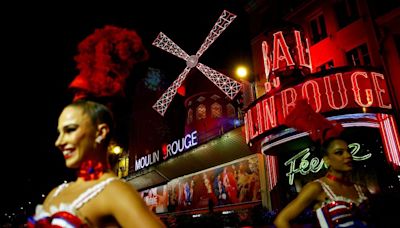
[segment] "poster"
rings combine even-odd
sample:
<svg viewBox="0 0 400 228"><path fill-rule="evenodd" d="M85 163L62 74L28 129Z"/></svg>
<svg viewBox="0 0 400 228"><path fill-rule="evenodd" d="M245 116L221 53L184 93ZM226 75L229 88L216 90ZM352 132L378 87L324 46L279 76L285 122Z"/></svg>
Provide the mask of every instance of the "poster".
<svg viewBox="0 0 400 228"><path fill-rule="evenodd" d="M154 212L159 213L181 211L200 209L219 206L257 201L261 201L258 161L257 156L252 156L239 161L221 166L191 175L175 179L169 182L165 185L149 189L141 192L142 196L146 203Z"/></svg>

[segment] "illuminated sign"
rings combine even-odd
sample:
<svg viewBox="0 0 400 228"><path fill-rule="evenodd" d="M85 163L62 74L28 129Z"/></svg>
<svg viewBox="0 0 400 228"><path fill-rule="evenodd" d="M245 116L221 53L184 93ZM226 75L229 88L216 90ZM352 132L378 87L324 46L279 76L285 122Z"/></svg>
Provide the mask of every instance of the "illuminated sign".
<svg viewBox="0 0 400 228"><path fill-rule="evenodd" d="M287 30L278 31L272 34L270 45L265 41L262 42L262 50L266 81L265 88L267 93L274 87L279 87L281 79L278 76L284 76L283 80L286 80L287 76L291 75L293 69L299 69L306 74L310 73L312 68L308 40L303 38L299 30L291 29L285 29Z"/></svg>
<svg viewBox="0 0 400 228"><path fill-rule="evenodd" d="M350 109L355 108L369 108L392 109L392 107L383 74L371 71L357 71L359 70L332 74L321 78L313 78L297 85L285 89L270 96L267 96L261 99L246 111L244 119L245 123L245 134L247 143L264 133L283 124L285 118L293 107L297 99L307 99L309 104L313 107L316 112L325 112Z"/></svg>
<svg viewBox="0 0 400 228"><path fill-rule="evenodd" d="M318 157L309 157L311 153L310 152L310 148L306 148L287 160L284 164L285 166L289 166L289 172L286 173L286 175L289 179L289 184L292 185L294 180L294 175L298 173L302 175L306 175L310 173L310 172L317 173L324 167L324 163L323 159L319 159ZM357 154L360 150L360 144L356 143L352 143L348 145L354 161L362 161L370 158L373 155L370 153L361 156L357 156Z"/></svg>
<svg viewBox="0 0 400 228"><path fill-rule="evenodd" d="M186 151L192 147L197 145L198 143L197 131L193 131L193 132L188 134L181 139L173 141L172 143L163 146L162 150L162 158L161 156L162 161L164 161L172 157L177 155L179 153ZM160 150L158 150L154 152L141 157L140 158L135 160L135 171L137 171L144 168L154 164L160 162Z"/></svg>

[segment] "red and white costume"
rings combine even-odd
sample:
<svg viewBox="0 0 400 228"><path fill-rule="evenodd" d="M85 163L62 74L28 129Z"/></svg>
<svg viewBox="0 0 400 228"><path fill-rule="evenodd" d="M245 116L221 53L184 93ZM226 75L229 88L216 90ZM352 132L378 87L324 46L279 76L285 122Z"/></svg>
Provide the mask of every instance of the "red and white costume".
<svg viewBox="0 0 400 228"><path fill-rule="evenodd" d="M43 228L47 227L60 228L67 228L88 227L87 223L77 216L77 211L86 203L95 197L110 183L115 180L119 179L115 177L112 177L100 182L88 189L84 192L76 199L70 204L62 203L59 206L51 205L49 211L44 210L42 205L37 205L36 208L35 215L29 218L28 223L28 228ZM59 186L56 190L53 197L59 195L61 191L68 187L69 183L64 183Z"/></svg>

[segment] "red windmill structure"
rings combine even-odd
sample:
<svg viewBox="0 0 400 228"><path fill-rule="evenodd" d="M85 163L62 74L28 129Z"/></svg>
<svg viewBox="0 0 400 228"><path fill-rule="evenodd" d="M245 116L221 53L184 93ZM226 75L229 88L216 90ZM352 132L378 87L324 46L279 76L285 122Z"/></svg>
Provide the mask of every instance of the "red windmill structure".
<svg viewBox="0 0 400 228"><path fill-rule="evenodd" d="M153 106L156 111L163 116L165 113L173 98L177 94L177 89L181 86L187 75L194 66L199 70L224 93L232 100L237 95L241 88L241 84L227 76L197 61L201 56L231 23L236 17L236 15L226 10L224 10L196 54L190 56L169 38L164 33L160 32L156 39L152 43L153 45L178 57L186 61L186 67L178 77L168 88L157 101Z"/></svg>

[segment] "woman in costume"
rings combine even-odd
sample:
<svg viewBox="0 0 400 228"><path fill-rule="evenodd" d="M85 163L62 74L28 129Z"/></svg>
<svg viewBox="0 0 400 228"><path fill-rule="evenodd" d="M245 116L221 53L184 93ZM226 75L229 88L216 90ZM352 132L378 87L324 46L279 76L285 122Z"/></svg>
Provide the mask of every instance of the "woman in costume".
<svg viewBox="0 0 400 228"><path fill-rule="evenodd" d="M130 185L117 177L110 168L107 155L107 149L112 136L113 127L112 114L106 106L90 101L79 100L66 106L59 117L58 128L59 135L55 144L64 155L66 167L78 170L78 176L75 181L63 184L53 189L46 197L43 204L36 207L35 215L28 219L28 227L164 227L163 223L149 210L136 190Z"/></svg>
<svg viewBox="0 0 400 228"><path fill-rule="evenodd" d="M305 185L300 192L297 197L281 210L274 221L277 228L290 227L290 222L298 216L307 208L311 206L316 214L320 227L368 227L367 220L367 211L368 199L367 197L368 191L359 185L352 183L350 179L352 172L352 156L348 147L348 144L341 136L343 129L339 123L329 121L319 114L314 112L309 105L305 101L301 100L296 106L286 119L286 125L291 126L299 130L310 131L310 135L312 139L321 143L323 159L328 168L326 175Z"/></svg>

